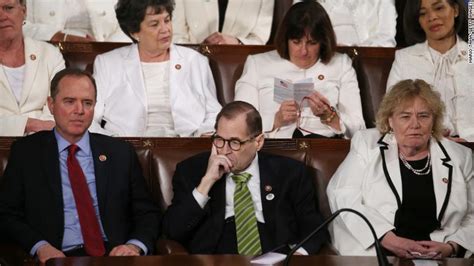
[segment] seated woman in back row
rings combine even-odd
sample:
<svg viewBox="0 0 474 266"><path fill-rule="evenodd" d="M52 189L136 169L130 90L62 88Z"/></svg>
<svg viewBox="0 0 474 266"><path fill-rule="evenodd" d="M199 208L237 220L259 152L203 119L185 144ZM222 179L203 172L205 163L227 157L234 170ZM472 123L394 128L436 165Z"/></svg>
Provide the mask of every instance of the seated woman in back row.
<svg viewBox="0 0 474 266"><path fill-rule="evenodd" d="M207 59L199 53L189 48L172 45L172 28L171 19L173 8L173 0L119 0L116 7L117 17L121 27L133 40L135 44L114 50L97 57L94 64L94 75L96 79L98 93L94 121L90 131L117 136L150 136L154 137L197 136L213 132L214 121L221 107L217 100L214 80Z"/></svg>
<svg viewBox="0 0 474 266"><path fill-rule="evenodd" d="M277 33L276 40L277 50L255 55L251 55L247 58L241 78L237 81L235 99L248 102L255 106L262 116L263 122L263 128L267 136L278 138L305 137L331 137L342 136L349 138L358 130L365 128L362 112L359 90L356 74L347 55L336 53L336 38L328 16L324 9L319 3L312 1L305 1L293 5L286 14ZM298 102L293 99L279 100L274 98L275 77L287 81L308 83L311 91L302 101Z"/></svg>
<svg viewBox="0 0 474 266"><path fill-rule="evenodd" d="M421 80L404 80L394 85L391 91L386 94L379 108L377 116L377 129L361 130L352 138L350 151L331 179L327 188L327 193L330 206L333 212L343 208L352 208L364 214L372 224L383 247L391 254L405 258L443 258L449 256L462 256L467 252L468 257L474 250L474 178L471 150L442 136L444 106L438 93L432 90L428 84ZM367 225L357 216L350 214L343 214L334 220L332 231L333 244L341 255L375 255L373 238Z"/></svg>
<svg viewBox="0 0 474 266"><path fill-rule="evenodd" d="M0 136L21 136L43 130L51 130L55 124L46 104L49 93L49 84L54 75L64 67L64 60L59 50L50 44L24 37L22 28L26 13L25 0L1 0L0 5L0 127Z"/></svg>
<svg viewBox="0 0 474 266"><path fill-rule="evenodd" d="M423 79L433 86L440 94L442 100L446 106L446 111L444 119L444 130L443 135L450 137L457 141L474 141L474 113L471 109L474 105L474 83L473 78L474 64L468 64L467 23L467 12L462 0L411 0L406 3L404 15L404 31L408 42L415 45L397 51L387 83L387 91L400 80L407 79Z"/></svg>

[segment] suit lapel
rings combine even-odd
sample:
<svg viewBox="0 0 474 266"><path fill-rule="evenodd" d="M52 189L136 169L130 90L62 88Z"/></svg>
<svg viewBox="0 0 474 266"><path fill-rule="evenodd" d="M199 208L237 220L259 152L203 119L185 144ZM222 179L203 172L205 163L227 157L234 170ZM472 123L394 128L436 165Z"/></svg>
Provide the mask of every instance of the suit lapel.
<svg viewBox="0 0 474 266"><path fill-rule="evenodd" d="M378 142L381 154L382 160L382 165L385 176L390 187L395 196L397 201L398 207L400 207L402 202L402 188L400 167L399 163L398 150L397 144L395 139L392 134L384 134Z"/></svg>
<svg viewBox="0 0 474 266"><path fill-rule="evenodd" d="M452 178L452 172L453 168L451 164L451 159L449 155L444 148L442 144L434 139L431 140L430 150L432 162L432 169L433 183L436 200L436 209L439 223L441 222L450 197Z"/></svg>
<svg viewBox="0 0 474 266"><path fill-rule="evenodd" d="M90 134L90 142L94 166L96 185L97 196L99 208L99 210L101 217L105 217L106 209L108 187L109 179L109 175L107 174L110 163L107 159L111 156L109 151L106 148L106 147L99 142L94 134Z"/></svg>
<svg viewBox="0 0 474 266"><path fill-rule="evenodd" d="M124 53L123 55L126 62L124 65L128 80L129 80L129 84L134 84L137 86L136 89L132 89L133 91L141 102L143 106L147 106L147 102L146 97L144 80L142 72L141 63L139 56L138 49L138 45L134 44L129 46L129 50Z"/></svg>
<svg viewBox="0 0 474 266"><path fill-rule="evenodd" d="M225 15L225 18L222 30L222 32L228 32L226 33L232 32L236 32L231 30L234 26L237 15L240 13L242 7L243 7L245 0L236 1L230 0L229 0ZM256 0L252 0L250 1L254 1ZM254 5L254 3L251 4Z"/></svg>
<svg viewBox="0 0 474 266"><path fill-rule="evenodd" d="M175 45L172 44L170 48L170 79L169 84L170 88L169 92L170 102L172 107L176 108L176 104L179 104L178 95L182 90L179 88L174 88L178 84L182 84L183 78L182 72L186 69L186 65L187 63Z"/></svg>
<svg viewBox="0 0 474 266"><path fill-rule="evenodd" d="M260 188L261 198L263 213L265 221L265 226L270 229L275 228L275 217L276 219L275 209L276 203L281 195L277 192L280 192L279 186L279 182L275 179L277 175L274 171L274 169L268 160L266 160L265 154L259 153L258 158L259 163L260 179ZM270 232L273 230L267 230Z"/></svg>
<svg viewBox="0 0 474 266"><path fill-rule="evenodd" d="M56 202L61 206L57 206L58 214L63 218L63 212L64 206L62 192L62 184L60 171L59 156L58 147L56 139L53 131L50 131L45 137L43 141L43 155L42 157L44 169L49 187L55 199L54 202Z"/></svg>
<svg viewBox="0 0 474 266"><path fill-rule="evenodd" d="M218 31L218 16L219 12L218 7L218 0L203 1L205 4L197 3L202 1L202 0L198 1L196 1L197 4L204 7L204 11L203 15L207 18L208 22L207 23L207 34L205 34L204 38L206 38L211 34L217 31Z"/></svg>
<svg viewBox="0 0 474 266"><path fill-rule="evenodd" d="M28 40L26 37L24 41L25 45L25 77L21 94L21 98L19 104L21 106L26 103L29 97L31 91L34 85L35 78L37 73L42 54L39 53L38 48L35 43Z"/></svg>

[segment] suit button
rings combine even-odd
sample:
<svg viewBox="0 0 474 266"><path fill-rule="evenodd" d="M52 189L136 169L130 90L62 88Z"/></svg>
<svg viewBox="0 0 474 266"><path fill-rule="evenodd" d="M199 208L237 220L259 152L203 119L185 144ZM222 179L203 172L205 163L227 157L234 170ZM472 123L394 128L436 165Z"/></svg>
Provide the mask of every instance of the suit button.
<svg viewBox="0 0 474 266"><path fill-rule="evenodd" d="M99 13L100 16L105 16L106 15L106 11L105 10Z"/></svg>
<svg viewBox="0 0 474 266"><path fill-rule="evenodd" d="M50 17L51 16L55 16L55 11L53 10L49 12Z"/></svg>

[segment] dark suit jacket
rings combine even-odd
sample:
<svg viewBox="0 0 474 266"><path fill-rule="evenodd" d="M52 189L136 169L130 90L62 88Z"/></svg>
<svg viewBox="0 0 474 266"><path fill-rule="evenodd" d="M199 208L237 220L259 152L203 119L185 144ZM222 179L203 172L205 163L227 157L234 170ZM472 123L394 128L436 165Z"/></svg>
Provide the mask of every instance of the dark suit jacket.
<svg viewBox="0 0 474 266"><path fill-rule="evenodd" d="M318 211L312 180L307 173L303 163L285 157L259 153L259 160L261 195L266 232L271 232L270 239L273 248L283 245L294 244L300 241L322 222L322 217ZM216 182L209 193L210 199L203 210L193 197L192 192L199 184L206 171L209 153L203 153L190 158L178 164L173 179L173 185L174 197L170 206L165 213L163 221L163 229L168 238L176 240L186 246L191 253L215 253L223 229L225 218L225 176ZM317 252L328 236L327 231L311 239L304 247L310 254ZM274 200L267 200L266 196L271 193L275 194ZM264 190L267 185L272 187L271 192ZM266 252L270 250L262 250Z"/></svg>
<svg viewBox="0 0 474 266"><path fill-rule="evenodd" d="M64 230L64 219L62 190L57 142L53 131L43 131L18 140L12 146L9 160L0 189L0 234L21 245L28 252L39 240L45 240L55 247L61 249ZM160 230L160 216L158 208L153 204L146 188L142 172L135 151L131 145L123 141L102 135L90 133L90 143L94 162L97 194L101 221L110 247L123 244L130 239L136 239L142 241L147 247L149 252L153 252L155 241ZM100 155L105 155L107 159L103 161L98 160Z"/></svg>

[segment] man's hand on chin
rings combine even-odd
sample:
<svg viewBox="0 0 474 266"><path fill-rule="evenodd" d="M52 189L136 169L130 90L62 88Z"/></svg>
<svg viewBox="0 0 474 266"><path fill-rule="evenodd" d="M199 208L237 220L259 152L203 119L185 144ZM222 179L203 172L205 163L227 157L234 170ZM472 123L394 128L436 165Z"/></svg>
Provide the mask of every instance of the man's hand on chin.
<svg viewBox="0 0 474 266"><path fill-rule="evenodd" d="M40 262L44 264L46 261L52 258L57 258L66 257L64 253L61 251L57 249L48 243L39 247L36 253L38 258L40 261Z"/></svg>
<svg viewBox="0 0 474 266"><path fill-rule="evenodd" d="M113 248L109 255L110 256L140 256L141 249L137 246L132 244L123 244L125 245L120 245Z"/></svg>

